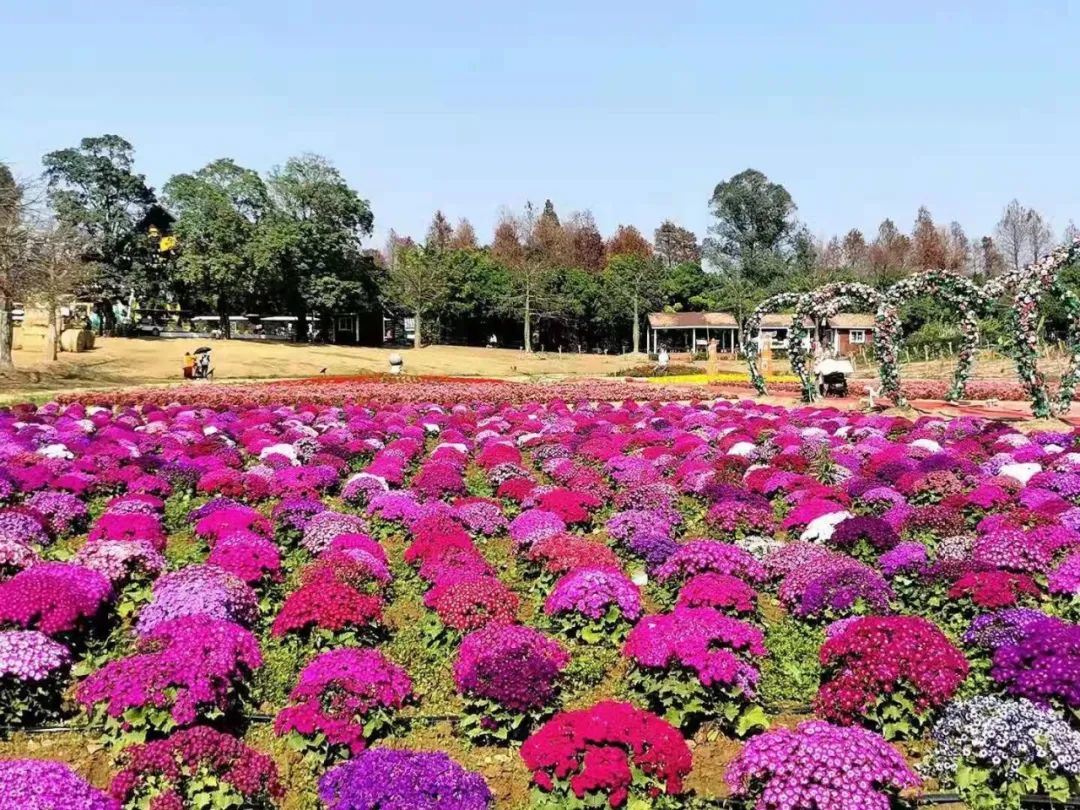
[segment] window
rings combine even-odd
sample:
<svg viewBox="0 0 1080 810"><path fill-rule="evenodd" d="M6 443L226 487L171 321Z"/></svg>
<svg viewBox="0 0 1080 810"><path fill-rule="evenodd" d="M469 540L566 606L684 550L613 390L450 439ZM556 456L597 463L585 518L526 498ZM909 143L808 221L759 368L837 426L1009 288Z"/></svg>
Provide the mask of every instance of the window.
<svg viewBox="0 0 1080 810"><path fill-rule="evenodd" d="M866 331L862 329L853 329L849 331L849 342L852 344L865 344L866 340Z"/></svg>
<svg viewBox="0 0 1080 810"><path fill-rule="evenodd" d="M353 325L351 317L338 317L337 322L337 331L352 331Z"/></svg>

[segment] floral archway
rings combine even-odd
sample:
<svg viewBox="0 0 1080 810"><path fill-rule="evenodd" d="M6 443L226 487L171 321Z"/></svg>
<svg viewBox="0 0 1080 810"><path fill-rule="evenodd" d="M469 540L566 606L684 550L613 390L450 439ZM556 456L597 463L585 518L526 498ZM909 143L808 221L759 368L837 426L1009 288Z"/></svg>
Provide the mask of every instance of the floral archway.
<svg viewBox="0 0 1080 810"><path fill-rule="evenodd" d="M878 329L875 339L875 354L879 363L883 394L889 397L897 405L905 404L900 382L899 352L902 336L899 308L906 302L925 295L933 296L952 307L959 315L963 339L947 400L952 401L962 399L972 370L979 339L979 316L988 310L989 300L982 289L967 278L946 270L928 270L898 281L887 289L876 317Z"/></svg>
<svg viewBox="0 0 1080 810"><path fill-rule="evenodd" d="M818 388L807 367L806 357L800 348L808 334L805 322L817 323L852 307L865 308L876 313L882 308L883 296L877 290L865 284L852 282L840 282L827 284L799 297L794 313L791 330L789 358L792 369L800 379L803 402L814 402L818 397Z"/></svg>
<svg viewBox="0 0 1080 810"><path fill-rule="evenodd" d="M765 380L761 373L757 363L759 348L757 336L764 315L782 311L791 307L796 306L802 296L798 293L781 293L770 297L757 306L748 318L744 326L743 337L743 351L747 361L751 382L760 396L768 394Z"/></svg>
<svg viewBox="0 0 1080 810"><path fill-rule="evenodd" d="M1044 418L1068 411L1080 376L1080 298L1062 284L1059 278L1060 270L1080 260L1080 236L1071 243L1061 246L1033 263L1009 272L987 284L983 291L990 300L1011 293L1010 321L1014 327L1013 353L1019 378L1031 398L1033 415L1037 418ZM1070 356L1068 365L1055 396L1051 394L1044 375L1038 369L1039 308L1047 291L1057 296L1066 309L1069 323L1067 341Z"/></svg>

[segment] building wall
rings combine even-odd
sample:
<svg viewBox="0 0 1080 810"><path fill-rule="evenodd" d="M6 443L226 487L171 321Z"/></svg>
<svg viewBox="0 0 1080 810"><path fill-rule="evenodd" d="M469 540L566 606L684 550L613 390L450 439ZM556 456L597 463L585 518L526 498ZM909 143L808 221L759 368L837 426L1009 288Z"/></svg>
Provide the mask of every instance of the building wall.
<svg viewBox="0 0 1080 810"><path fill-rule="evenodd" d="M856 354L869 348L873 345L875 331L869 330L863 330L865 334L865 342L860 344L852 344L850 338L851 329L840 329L838 332L838 354L841 356Z"/></svg>

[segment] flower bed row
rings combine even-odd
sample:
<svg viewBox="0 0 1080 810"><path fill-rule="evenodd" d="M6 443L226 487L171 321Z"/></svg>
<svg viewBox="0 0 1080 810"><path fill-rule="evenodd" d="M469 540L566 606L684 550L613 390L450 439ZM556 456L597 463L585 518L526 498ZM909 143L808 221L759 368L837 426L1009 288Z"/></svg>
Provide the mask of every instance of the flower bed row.
<svg viewBox="0 0 1080 810"><path fill-rule="evenodd" d="M1080 453L1074 433L1021 434L1004 425L976 419L919 419L744 404L585 403L329 405L308 401L295 405L20 406L0 413L0 701L5 730L85 720L84 734L105 747L112 783L93 788L63 766L12 759L0 803L17 805L30 790L54 790L87 807L276 806L294 789L327 807L487 807L498 801L545 807L679 803L719 796L720 784L695 779L693 750L722 736L746 741L727 769L727 790L767 809L887 807L929 779L960 793L972 807L1016 806L1028 792L1068 798L1080 772ZM471 758L469 745L508 750L531 779L532 793L508 798L502 778ZM445 752L402 750L430 715L452 714ZM811 703L816 720L777 726L798 696ZM930 752L916 773L893 744L912 741ZM252 716L271 716L267 737L250 732ZM808 639L810 658L790 658L789 648ZM282 780L294 772L310 774L307 789Z"/></svg>

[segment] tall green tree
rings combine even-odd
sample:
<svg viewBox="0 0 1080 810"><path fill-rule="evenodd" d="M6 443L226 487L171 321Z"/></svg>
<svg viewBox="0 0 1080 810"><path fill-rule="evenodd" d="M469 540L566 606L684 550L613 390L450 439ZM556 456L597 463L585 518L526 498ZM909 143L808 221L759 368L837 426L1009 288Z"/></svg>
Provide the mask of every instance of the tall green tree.
<svg viewBox="0 0 1080 810"><path fill-rule="evenodd" d="M609 257L605 275L605 285L614 299L621 302L631 321L631 346L634 353L640 353L641 322L646 312L655 307L659 307L662 301L665 270L661 262L654 257L647 257L634 253L619 253Z"/></svg>
<svg viewBox="0 0 1080 810"><path fill-rule="evenodd" d="M175 175L164 187L165 197L176 216L175 231L181 247L177 267L182 280L194 286L196 295L212 304L221 320L221 327L226 337L230 336L229 316L249 300L258 283L260 264L257 260L260 223L270 210L270 199L265 185L257 173L238 165L232 159L224 158L212 162L193 174Z"/></svg>
<svg viewBox="0 0 1080 810"><path fill-rule="evenodd" d="M444 255L439 250L422 246L412 246L396 251L393 265L387 270L387 281L384 292L389 302L411 314L415 318L414 335L414 348L419 349L423 344L422 332L426 316L442 306L448 287L448 273Z"/></svg>
<svg viewBox="0 0 1080 810"><path fill-rule="evenodd" d="M144 296L149 282L148 275L156 265L147 254L148 245L139 227L156 199L153 189L147 183L145 177L134 170L134 147L118 135L106 135L84 138L78 146L48 153L43 157L48 198L58 221L74 228L82 234L87 252L86 259L99 265L96 285L103 298L125 297L134 289L137 296Z"/></svg>
<svg viewBox="0 0 1080 810"><path fill-rule="evenodd" d="M297 318L299 339L306 338L309 314L316 309L326 316L335 311L371 306L370 292L373 287L370 264L361 256L361 240L373 232L373 216L369 203L348 185L336 167L320 155L306 154L290 159L270 173L266 182L267 206L255 233L255 257L260 270L275 283L287 312Z"/></svg>
<svg viewBox="0 0 1080 810"><path fill-rule="evenodd" d="M709 228L710 237L705 241L705 255L723 269L738 272L755 284L766 287L786 273L793 240L798 231L795 202L782 184L772 182L760 171L748 169L716 185L709 203L715 221Z"/></svg>

